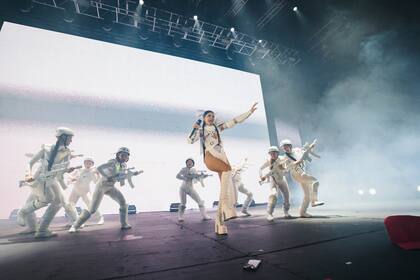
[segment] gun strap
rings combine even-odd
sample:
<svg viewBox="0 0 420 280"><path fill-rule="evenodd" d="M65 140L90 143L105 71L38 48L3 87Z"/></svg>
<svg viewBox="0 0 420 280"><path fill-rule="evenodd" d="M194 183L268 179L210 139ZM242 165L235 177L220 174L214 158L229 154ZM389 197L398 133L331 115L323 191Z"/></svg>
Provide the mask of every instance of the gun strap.
<svg viewBox="0 0 420 280"><path fill-rule="evenodd" d="M294 161L297 161L297 159L293 157L290 153L285 153L287 156L288 157Z"/></svg>

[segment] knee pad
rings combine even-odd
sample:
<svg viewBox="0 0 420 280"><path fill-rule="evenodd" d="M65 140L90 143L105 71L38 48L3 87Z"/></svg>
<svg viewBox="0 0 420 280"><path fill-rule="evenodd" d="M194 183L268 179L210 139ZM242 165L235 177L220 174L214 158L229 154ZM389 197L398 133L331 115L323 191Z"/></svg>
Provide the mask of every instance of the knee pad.
<svg viewBox="0 0 420 280"><path fill-rule="evenodd" d="M271 204L275 205L277 202L277 197L274 195L270 195L268 199L268 203Z"/></svg>
<svg viewBox="0 0 420 280"><path fill-rule="evenodd" d="M183 210L182 211L186 209L186 206L184 204L180 204L179 206L179 210Z"/></svg>
<svg viewBox="0 0 420 280"><path fill-rule="evenodd" d="M128 205L126 204L122 205L121 205L119 210L122 212L124 212L128 210Z"/></svg>

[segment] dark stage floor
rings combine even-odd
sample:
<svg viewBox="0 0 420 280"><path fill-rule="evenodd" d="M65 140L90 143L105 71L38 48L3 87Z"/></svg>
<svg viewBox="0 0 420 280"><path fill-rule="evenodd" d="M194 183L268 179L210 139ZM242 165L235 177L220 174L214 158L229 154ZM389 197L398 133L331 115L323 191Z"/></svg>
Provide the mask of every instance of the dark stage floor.
<svg viewBox="0 0 420 280"><path fill-rule="evenodd" d="M219 237L213 233L214 221L202 222L197 211L186 212L186 221L182 224L177 223L176 213L161 212L133 214L129 219L134 229L124 232L119 231L118 217L114 215L105 216L106 224L102 226L88 226L77 234L69 234L64 230L64 218L57 218L53 229L59 233L58 237L45 241L36 241L32 237L17 234L22 228L15 226L15 222L4 220L0 221L0 279L185 279L374 279L420 279L420 251L405 251L390 244L383 223L383 213L338 211L331 208L317 209L311 212L319 216L312 219L300 219L286 220L279 218L272 223L266 222L263 208L253 208L254 217L240 218L229 222L229 236ZM261 267L255 272L242 271L242 265L252 256L263 261ZM279 208L275 214L281 214Z"/></svg>

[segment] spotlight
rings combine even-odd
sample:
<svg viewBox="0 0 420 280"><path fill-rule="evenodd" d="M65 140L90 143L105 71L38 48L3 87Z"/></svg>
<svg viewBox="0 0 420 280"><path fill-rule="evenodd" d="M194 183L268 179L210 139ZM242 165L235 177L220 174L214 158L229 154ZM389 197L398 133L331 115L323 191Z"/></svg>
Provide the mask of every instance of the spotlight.
<svg viewBox="0 0 420 280"><path fill-rule="evenodd" d="M369 194L372 195L376 195L376 190L374 188L370 188L369 190Z"/></svg>
<svg viewBox="0 0 420 280"><path fill-rule="evenodd" d="M67 2L63 5L64 10L63 11L64 15L63 13L64 21L65 21L68 23L69 23L73 22L76 14L76 9L75 2L71 1Z"/></svg>
<svg viewBox="0 0 420 280"><path fill-rule="evenodd" d="M296 5L293 9L294 12L297 12L298 11L298 7Z"/></svg>
<svg viewBox="0 0 420 280"><path fill-rule="evenodd" d="M259 44L262 44L263 41L260 39L258 41Z"/></svg>
<svg viewBox="0 0 420 280"><path fill-rule="evenodd" d="M358 193L359 195L363 195L364 194L364 190L360 189L359 191L358 189Z"/></svg>
<svg viewBox="0 0 420 280"><path fill-rule="evenodd" d="M140 5L144 5L144 1L142 0L140 0L139 3Z"/></svg>
<svg viewBox="0 0 420 280"><path fill-rule="evenodd" d="M235 32L235 28L233 27L231 27L230 30L232 33Z"/></svg>
<svg viewBox="0 0 420 280"><path fill-rule="evenodd" d="M196 22L198 20L198 16L196 15L194 15L193 18Z"/></svg>
<svg viewBox="0 0 420 280"><path fill-rule="evenodd" d="M30 12L30 11L32 7L32 0L21 0L19 3L19 7L21 12L27 13Z"/></svg>

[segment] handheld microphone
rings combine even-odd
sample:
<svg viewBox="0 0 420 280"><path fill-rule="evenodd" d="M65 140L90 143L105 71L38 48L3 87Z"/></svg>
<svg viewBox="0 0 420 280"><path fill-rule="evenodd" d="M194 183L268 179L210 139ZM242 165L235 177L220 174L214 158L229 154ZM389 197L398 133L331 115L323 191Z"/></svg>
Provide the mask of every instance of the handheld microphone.
<svg viewBox="0 0 420 280"><path fill-rule="evenodd" d="M190 134L189 138L191 139L194 135L197 129L198 128L193 128L193 129ZM198 119L196 122L197 125L201 125L202 121L201 119Z"/></svg>

